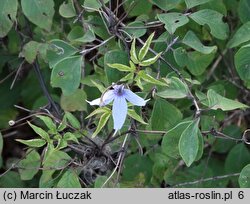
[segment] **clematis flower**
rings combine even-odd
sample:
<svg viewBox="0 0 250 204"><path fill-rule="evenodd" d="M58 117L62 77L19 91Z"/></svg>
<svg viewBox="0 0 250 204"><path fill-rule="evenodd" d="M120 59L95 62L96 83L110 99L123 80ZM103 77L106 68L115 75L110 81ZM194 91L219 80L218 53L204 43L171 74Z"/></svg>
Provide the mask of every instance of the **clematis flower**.
<svg viewBox="0 0 250 204"><path fill-rule="evenodd" d="M124 85L112 85L113 89L107 91L103 94L101 98L98 98L92 101L86 101L91 105L95 105L104 106L112 102L113 100L112 114L114 125L115 132L117 132L123 125L125 121L127 113L127 101L128 101L134 105L139 106L145 106L145 105L148 100L145 100L134 93L130 90L125 88Z"/></svg>

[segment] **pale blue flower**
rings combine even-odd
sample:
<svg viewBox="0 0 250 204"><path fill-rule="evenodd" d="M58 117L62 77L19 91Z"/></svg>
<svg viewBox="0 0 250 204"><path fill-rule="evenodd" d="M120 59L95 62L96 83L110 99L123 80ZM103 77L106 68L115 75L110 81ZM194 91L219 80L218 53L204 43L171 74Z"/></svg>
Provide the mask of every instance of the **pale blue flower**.
<svg viewBox="0 0 250 204"><path fill-rule="evenodd" d="M87 102L91 105L95 105L104 106L114 101L113 104L112 113L114 124L114 128L116 133L119 129L121 129L125 121L127 113L127 101L128 101L132 104L138 106L145 106L145 105L148 100L144 100L144 99L138 96L130 90L125 88L124 85L114 85L112 89L105 92L102 97L94 100L90 102Z"/></svg>

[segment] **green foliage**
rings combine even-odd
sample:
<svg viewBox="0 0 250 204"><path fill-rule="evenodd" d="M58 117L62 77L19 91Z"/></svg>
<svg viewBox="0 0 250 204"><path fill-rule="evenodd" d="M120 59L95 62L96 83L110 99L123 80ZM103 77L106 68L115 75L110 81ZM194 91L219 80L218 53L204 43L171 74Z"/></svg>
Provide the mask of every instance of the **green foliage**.
<svg viewBox="0 0 250 204"><path fill-rule="evenodd" d="M231 1L203 0L134 0L114 1L84 0L80 1L68 0L45 0L41 1L31 0L0 0L0 36L1 40L0 55L0 168L0 187L80 188L87 187L159 187L165 184L174 187L249 187L249 138L248 134L249 120L250 54L249 44L250 18L249 12L250 5L248 0ZM122 124L121 129L114 128L116 123Z"/></svg>

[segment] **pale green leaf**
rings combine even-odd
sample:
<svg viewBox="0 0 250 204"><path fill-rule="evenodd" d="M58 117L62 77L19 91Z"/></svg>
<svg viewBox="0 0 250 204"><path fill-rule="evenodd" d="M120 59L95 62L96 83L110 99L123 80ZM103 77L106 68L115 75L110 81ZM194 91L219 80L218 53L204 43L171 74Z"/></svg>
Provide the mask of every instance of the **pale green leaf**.
<svg viewBox="0 0 250 204"><path fill-rule="evenodd" d="M247 165L242 169L238 180L239 182L240 187L243 188L250 188L250 164Z"/></svg>
<svg viewBox="0 0 250 204"><path fill-rule="evenodd" d="M80 84L81 76L82 56L71 56L73 57L68 57L62 60L56 64L52 71L51 76L51 83L52 87L57 87L61 88L64 95L69 95L75 92L79 86Z"/></svg>
<svg viewBox="0 0 250 204"><path fill-rule="evenodd" d="M70 169L66 171L62 176L57 185L57 188L81 188L81 186L78 175L77 174L74 170L75 169Z"/></svg>
<svg viewBox="0 0 250 204"><path fill-rule="evenodd" d="M136 40L134 39L136 38L134 38L131 45L130 56L131 60L136 64L140 63L139 62L138 58L137 57L135 45Z"/></svg>
<svg viewBox="0 0 250 204"><path fill-rule="evenodd" d="M16 0L0 0L0 34L0 38L2 38L6 36L11 29L13 25L13 24L16 20L16 17L18 5L18 1Z"/></svg>
<svg viewBox="0 0 250 204"><path fill-rule="evenodd" d="M211 89L209 89L207 93L208 103L209 103L209 107L214 110L220 109L224 111L227 111L237 109L241 109L248 108L248 106L237 101L226 98L220 95L213 90Z"/></svg>
<svg viewBox="0 0 250 204"><path fill-rule="evenodd" d="M136 111L132 109L128 109L128 115L132 118L145 125L147 124L142 118L142 117L135 112Z"/></svg>
<svg viewBox="0 0 250 204"><path fill-rule="evenodd" d="M228 25L222 21L223 16L222 14L216 11L208 9L203 9L191 14L189 17L195 21L197 23L201 25L208 25L210 29L211 34L215 37L219 39L224 40L228 37L229 29Z"/></svg>
<svg viewBox="0 0 250 204"><path fill-rule="evenodd" d="M27 140L17 139L15 140L30 147L41 147L45 145L46 143L46 141L42 139L35 139Z"/></svg>
<svg viewBox="0 0 250 204"><path fill-rule="evenodd" d="M142 61L146 55L151 44L152 40L154 36L154 33L152 33L148 38L141 49L140 49L138 57L139 61Z"/></svg>
<svg viewBox="0 0 250 204"><path fill-rule="evenodd" d="M155 85L166 86L167 86L167 84L160 81L156 79L148 74L143 70L142 70L138 73L138 77L139 77L145 81L149 83L151 83Z"/></svg>
<svg viewBox="0 0 250 204"><path fill-rule="evenodd" d="M185 0L185 2L187 6L187 8L191 8L199 5L204 4L212 0Z"/></svg>
<svg viewBox="0 0 250 204"><path fill-rule="evenodd" d="M247 22L241 26L236 32L230 40L227 45L227 47L232 48L240 45L245 42L250 41L250 34L249 36L250 30L250 22Z"/></svg>
<svg viewBox="0 0 250 204"><path fill-rule="evenodd" d="M161 53L158 53L158 54L151 58L143 61L138 64L141 66L149 66L153 64L158 60L161 55Z"/></svg>
<svg viewBox="0 0 250 204"><path fill-rule="evenodd" d="M54 8L54 1L48 0L44 0L40 1L36 0L21 0L21 2L22 10L24 14L29 20L30 21L41 28L46 29L44 30L50 31L52 24L54 13L55 13Z"/></svg>
<svg viewBox="0 0 250 204"><path fill-rule="evenodd" d="M179 78L175 77L172 77L168 80L170 81L167 87L165 87L163 91L160 91L155 94L163 98L183 98L188 96L188 88L186 84L182 82Z"/></svg>
<svg viewBox="0 0 250 204"><path fill-rule="evenodd" d="M113 64L107 64L109 67L117 69L120 71L130 72L134 72L135 70L135 69L126 65L115 63Z"/></svg>
<svg viewBox="0 0 250 204"><path fill-rule="evenodd" d="M96 135L100 132L107 122L111 115L111 113L109 112L105 112L107 113L102 114L100 118L99 122L95 131L92 136L93 137L98 136Z"/></svg>
<svg viewBox="0 0 250 204"><path fill-rule="evenodd" d="M65 116L70 125L76 129L80 129L81 127L81 125L77 118L71 113L69 112L65 112Z"/></svg>
<svg viewBox="0 0 250 204"><path fill-rule="evenodd" d="M53 134L55 134L57 132L57 128L55 124L51 118L47 116L38 115L37 117L40 119L41 119L51 132Z"/></svg>
<svg viewBox="0 0 250 204"><path fill-rule="evenodd" d="M198 136L199 128L198 129L199 120L195 120L185 129L181 135L179 142L179 151L181 156L185 163L188 167L194 162L198 153L199 147L199 140Z"/></svg>
<svg viewBox="0 0 250 204"><path fill-rule="evenodd" d="M194 49L195 50L200 52L204 54L209 54L213 52L216 52L217 48L216 46L204 46L199 39L195 34L194 32L190 31L188 31L182 41L182 43L183 43L188 46Z"/></svg>
<svg viewBox="0 0 250 204"><path fill-rule="evenodd" d="M76 12L74 7L74 3L73 0L68 0L68 3L63 2L60 6L59 8L59 12L62 17L69 18L76 16Z"/></svg>
<svg viewBox="0 0 250 204"><path fill-rule="evenodd" d="M27 121L30 127L41 137L47 141L50 141L50 137L48 133L44 130L43 129L32 124L28 121Z"/></svg>
<svg viewBox="0 0 250 204"><path fill-rule="evenodd" d="M171 13L161 14L159 14L157 15L158 19L165 24L165 27L167 31L171 34L174 34L176 30L176 29L188 23L189 21L188 17L183 14L174 12Z"/></svg>

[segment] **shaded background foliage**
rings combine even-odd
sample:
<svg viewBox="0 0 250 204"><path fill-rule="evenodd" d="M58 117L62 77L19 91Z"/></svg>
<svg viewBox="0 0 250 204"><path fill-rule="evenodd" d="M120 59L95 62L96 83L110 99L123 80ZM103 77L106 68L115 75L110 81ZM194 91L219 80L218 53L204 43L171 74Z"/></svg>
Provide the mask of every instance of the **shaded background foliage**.
<svg viewBox="0 0 250 204"><path fill-rule="evenodd" d="M31 0L0 0L0 130L0 165L1 169L0 187L144 187L249 187L250 183L249 120L250 52L250 0L244 0L74 0L62 1L45 0L41 1ZM141 108L130 106L126 122L122 129L116 136L112 137L113 122L111 117L111 106L96 108L89 106L86 101L100 97L113 83L124 83L134 92L144 98L150 99L146 106Z"/></svg>

